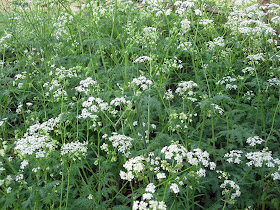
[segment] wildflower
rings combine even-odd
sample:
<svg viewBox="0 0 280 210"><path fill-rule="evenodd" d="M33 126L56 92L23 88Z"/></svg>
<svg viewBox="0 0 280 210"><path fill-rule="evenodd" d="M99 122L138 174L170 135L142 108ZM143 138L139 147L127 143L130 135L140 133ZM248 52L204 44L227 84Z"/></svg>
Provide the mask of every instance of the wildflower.
<svg viewBox="0 0 280 210"><path fill-rule="evenodd" d="M258 136L253 136L255 137L250 137L246 140L246 144L247 142L250 146L254 146L258 144L261 144L265 141Z"/></svg>
<svg viewBox="0 0 280 210"><path fill-rule="evenodd" d="M89 200L92 200L93 198L92 194L89 194L88 197Z"/></svg>
<svg viewBox="0 0 280 210"><path fill-rule="evenodd" d="M112 141L112 146L118 149L118 151L122 153L123 153L127 158L130 153L129 151L131 146L132 146L132 142L134 139L130 137L124 136L126 135L122 135L115 133L113 133L113 136L109 137L108 139L111 143Z"/></svg>
<svg viewBox="0 0 280 210"><path fill-rule="evenodd" d="M214 46L217 46L224 47L225 45L223 37L217 37L216 39L215 37L213 41L209 41L208 44L209 48L212 49L216 47Z"/></svg>
<svg viewBox="0 0 280 210"><path fill-rule="evenodd" d="M178 49L182 49L180 50L187 51L192 45L192 43L190 42L184 42L180 44L179 44L177 48Z"/></svg>
<svg viewBox="0 0 280 210"><path fill-rule="evenodd" d="M241 159L240 159L242 156L243 151L239 150L234 150L230 151L230 153L227 153L223 156L227 158L227 162L232 163L232 162L238 164L241 162Z"/></svg>
<svg viewBox="0 0 280 210"><path fill-rule="evenodd" d="M235 82L238 80L235 78L233 78L229 76L225 76L227 77L224 77L215 84L224 84L226 85L226 89L230 89L229 90L233 89L237 89L237 85L234 84L234 85L230 83Z"/></svg>
<svg viewBox="0 0 280 210"><path fill-rule="evenodd" d="M174 193L176 194L180 192L178 185L176 183L172 183L170 187L170 190Z"/></svg>
<svg viewBox="0 0 280 210"><path fill-rule="evenodd" d="M127 100L123 97L119 98L117 98L113 99L110 103L110 105L119 106L122 104L128 104L132 103L128 100Z"/></svg>
<svg viewBox="0 0 280 210"><path fill-rule="evenodd" d="M254 92L252 91L247 91L244 95L245 99L250 100L251 100L253 96L255 96Z"/></svg>
<svg viewBox="0 0 280 210"><path fill-rule="evenodd" d="M221 116L224 112L224 111L221 107L216 104L212 103L211 105L217 110L218 110L219 114L221 114Z"/></svg>
<svg viewBox="0 0 280 210"><path fill-rule="evenodd" d="M8 187L6 191L7 193L11 193L12 188L10 187Z"/></svg>
<svg viewBox="0 0 280 210"><path fill-rule="evenodd" d="M271 86L280 86L280 80L277 78L274 78L270 79L267 81L270 87Z"/></svg>
<svg viewBox="0 0 280 210"><path fill-rule="evenodd" d="M173 156L176 161L177 159L177 163L181 163L183 159L186 155L187 154L187 150L182 146L180 144L174 143L169 146L164 146L166 147L162 148L161 153L163 153L165 155L165 159L171 159Z"/></svg>
<svg viewBox="0 0 280 210"><path fill-rule="evenodd" d="M198 22L200 23L198 24L205 25L209 24L213 22L213 20L207 19L202 19Z"/></svg>
<svg viewBox="0 0 280 210"><path fill-rule="evenodd" d="M179 95L184 97L192 101L196 101L198 99L196 99L192 97L190 97L194 95L194 93L192 89L196 87L198 87L198 86L195 82L191 81L183 81L178 84L178 87L175 92L176 93L180 94Z"/></svg>
<svg viewBox="0 0 280 210"><path fill-rule="evenodd" d="M85 142L81 143L82 142L76 141L74 142L68 143L64 143L61 148L61 155L70 154L82 154L80 153L85 154L87 151L87 147L85 146L89 143Z"/></svg>
<svg viewBox="0 0 280 210"><path fill-rule="evenodd" d="M148 89L149 85L151 85L154 83L150 80L148 80L145 76L141 76L137 78L135 78L133 79L132 84L134 84L141 87L139 88L143 90L143 91Z"/></svg>
<svg viewBox="0 0 280 210"><path fill-rule="evenodd" d="M167 100L171 100L175 97L174 96L171 89L168 89L167 92L166 91L163 97L163 98Z"/></svg>
<svg viewBox="0 0 280 210"><path fill-rule="evenodd" d="M252 73L255 69L252 67L246 67L246 68L241 70L244 74L248 72L248 73Z"/></svg>
<svg viewBox="0 0 280 210"><path fill-rule="evenodd" d="M181 21L181 26L183 29L187 29L190 28L190 24L191 22L187 19L185 19Z"/></svg>
<svg viewBox="0 0 280 210"><path fill-rule="evenodd" d="M23 174L20 174L15 177L15 181L19 181L23 179Z"/></svg>
<svg viewBox="0 0 280 210"><path fill-rule="evenodd" d="M76 118L80 118L87 119L85 118L97 119L98 117L98 116L91 113L86 109L82 109L82 113Z"/></svg>
<svg viewBox="0 0 280 210"><path fill-rule="evenodd" d="M148 203L147 203L143 201L138 202L140 201L134 201L132 209L135 210L139 209L140 210L148 210Z"/></svg>
<svg viewBox="0 0 280 210"><path fill-rule="evenodd" d="M149 200L153 198L153 195L150 193L144 193L142 197L143 200Z"/></svg>
<svg viewBox="0 0 280 210"><path fill-rule="evenodd" d="M258 63L258 61L265 61L264 57L262 56L265 54L261 53L257 53L259 54L252 55L248 55L246 58L250 59L252 61L256 61L254 62Z"/></svg>
<svg viewBox="0 0 280 210"><path fill-rule="evenodd" d="M152 183L151 183L147 185L145 189L146 192L155 193L156 186Z"/></svg>
<svg viewBox="0 0 280 210"><path fill-rule="evenodd" d="M2 118L4 119L0 120L0 128L2 126L7 119L8 118Z"/></svg>
<svg viewBox="0 0 280 210"><path fill-rule="evenodd" d="M109 152L109 148L108 144L104 143L103 143L100 148L102 148L100 149L106 152Z"/></svg>
<svg viewBox="0 0 280 210"><path fill-rule="evenodd" d="M49 150L53 150L56 146L55 142L48 136L44 135L46 136L35 134L34 135L25 137L17 140L16 143L15 150L17 150L21 153L19 154L26 155L24 154L32 155L34 151L35 152L39 152L38 154L47 148Z"/></svg>
<svg viewBox="0 0 280 210"><path fill-rule="evenodd" d="M280 180L280 176L279 172L274 172L276 173L272 173L271 175L273 178L273 180Z"/></svg>
<svg viewBox="0 0 280 210"><path fill-rule="evenodd" d="M33 168L32 171L33 172L35 173L42 168L38 167L37 168Z"/></svg>
<svg viewBox="0 0 280 210"><path fill-rule="evenodd" d="M206 170L201 168L197 171L197 175L200 177L205 177L206 175Z"/></svg>
<svg viewBox="0 0 280 210"><path fill-rule="evenodd" d="M165 173L157 173L157 179L161 179L166 178L166 177Z"/></svg>
<svg viewBox="0 0 280 210"><path fill-rule="evenodd" d="M228 184L233 190L235 190L231 195L230 200L234 200L236 197L240 197L241 194L240 189L240 188L234 181L230 180L224 180L224 182L219 186L224 189L222 192L223 195L228 194L232 191L229 189L227 189Z"/></svg>
<svg viewBox="0 0 280 210"><path fill-rule="evenodd" d="M195 15L202 16L202 11L198 9L196 9L194 10L195 14Z"/></svg>
<svg viewBox="0 0 280 210"><path fill-rule="evenodd" d="M16 113L19 113L17 114L21 113L21 108L24 106L20 103L17 108L16 111Z"/></svg>
<svg viewBox="0 0 280 210"><path fill-rule="evenodd" d="M20 165L20 169L24 170L25 166L29 165L28 164L28 161L27 160L23 160Z"/></svg>
<svg viewBox="0 0 280 210"><path fill-rule="evenodd" d="M137 58L137 60L136 58L134 62L137 63L144 63L146 61L150 61L153 59L151 57L147 56L141 56Z"/></svg>
<svg viewBox="0 0 280 210"><path fill-rule="evenodd" d="M77 90L75 91L82 92L88 93L89 91L89 86L92 86L97 84L97 82L90 77L86 78L88 79L82 80L80 81L80 85L74 88Z"/></svg>
<svg viewBox="0 0 280 210"><path fill-rule="evenodd" d="M269 148L265 148L261 151L255 152L250 152L245 155L248 160L250 160L250 161L246 163L249 167L250 166L254 165L256 167L262 167L264 162L269 162L273 161L272 153L271 151L267 151L268 149Z"/></svg>

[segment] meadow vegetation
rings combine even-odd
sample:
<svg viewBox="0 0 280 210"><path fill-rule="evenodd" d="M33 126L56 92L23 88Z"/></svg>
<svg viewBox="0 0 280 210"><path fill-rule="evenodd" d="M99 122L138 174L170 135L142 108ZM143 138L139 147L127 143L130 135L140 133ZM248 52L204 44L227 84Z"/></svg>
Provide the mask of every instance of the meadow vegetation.
<svg viewBox="0 0 280 210"><path fill-rule="evenodd" d="M173 0L115 0L111 1L99 0L72 1L58 0L10 1L0 14L0 199L0 209L154 209L280 209L280 153L279 149L280 127L280 38L279 34L280 18L280 6L275 3L261 5L255 0L220 1L188 0L177 1ZM212 12L209 7L218 12Z"/></svg>

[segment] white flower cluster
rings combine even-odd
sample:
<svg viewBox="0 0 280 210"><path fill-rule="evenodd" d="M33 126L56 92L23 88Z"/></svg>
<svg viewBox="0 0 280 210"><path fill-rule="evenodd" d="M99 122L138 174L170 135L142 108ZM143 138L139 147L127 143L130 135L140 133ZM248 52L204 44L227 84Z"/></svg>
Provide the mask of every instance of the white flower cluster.
<svg viewBox="0 0 280 210"><path fill-rule="evenodd" d="M278 159L274 160L272 156L272 152L267 150L269 149L268 148L264 148L262 151L254 152L250 152L245 155L248 160L250 160L250 161L246 163L249 167L250 166L254 165L256 167L262 167L264 163L269 167L275 167L275 161L277 164Z"/></svg>
<svg viewBox="0 0 280 210"><path fill-rule="evenodd" d="M209 157L209 153L206 151L202 151L201 149L197 148L198 149L194 149L193 152L188 152L187 155L187 160L189 164L193 165L198 166L199 162L200 163L205 167L209 167L211 171L212 170L215 170L216 166L217 165L213 162L209 162L210 158Z"/></svg>
<svg viewBox="0 0 280 210"><path fill-rule="evenodd" d="M118 149L119 152L124 154L124 156L128 157L130 154L130 150L129 152L131 145L132 147L132 142L134 139L130 137L124 136L126 135L122 135L115 133L112 134L114 135L108 138L111 143L112 141L112 146Z"/></svg>
<svg viewBox="0 0 280 210"><path fill-rule="evenodd" d="M18 80L25 80L26 78L26 73L28 72L24 71L20 74L15 75L13 82L13 86L16 86ZM18 83L18 88L21 88L23 85L23 83Z"/></svg>
<svg viewBox="0 0 280 210"><path fill-rule="evenodd" d="M2 118L4 119L0 120L0 127L4 124L7 119L8 118Z"/></svg>
<svg viewBox="0 0 280 210"><path fill-rule="evenodd" d="M95 85L98 83L90 77L86 78L88 79L82 80L80 81L80 85L74 88L77 90L75 91L82 92L88 93L89 91L89 86L94 85Z"/></svg>
<svg viewBox="0 0 280 210"><path fill-rule="evenodd" d="M149 81L145 76L141 76L137 78L134 78L132 82L132 83L138 86L140 86L140 89L144 90L143 91L148 89L150 85L154 84L153 83L150 79Z"/></svg>
<svg viewBox="0 0 280 210"><path fill-rule="evenodd" d="M137 59L135 59L134 63L144 63L146 61L150 61L153 59L151 57L147 56L142 56L138 57Z"/></svg>
<svg viewBox="0 0 280 210"><path fill-rule="evenodd" d="M63 96L67 96L67 92L61 88L59 88L53 92L53 97L57 98Z"/></svg>
<svg viewBox="0 0 280 210"><path fill-rule="evenodd" d="M256 37L261 37L263 34L271 36L276 34L275 30L267 24L260 20L264 19L265 13L261 11L257 4L253 5L245 8L246 9L235 7L233 8L233 12L231 12L228 18L228 22L225 24L230 27L232 31L238 34L241 33L250 36L251 39L254 39Z"/></svg>
<svg viewBox="0 0 280 210"><path fill-rule="evenodd" d="M273 78L271 79L270 79L267 81L269 86L280 86L280 80L277 78Z"/></svg>
<svg viewBox="0 0 280 210"><path fill-rule="evenodd" d="M123 166L128 172L126 173L122 171L120 171L120 175L121 179L125 180L132 181L134 177L133 173L135 174L139 173L143 171L145 167L144 163L143 163L145 159L141 156L137 156L133 158L131 158L127 161L125 163Z"/></svg>
<svg viewBox="0 0 280 210"><path fill-rule="evenodd" d="M72 155L77 156L81 155L85 155L87 153L87 149L86 145L88 145L88 142L84 142L82 143L78 141L74 141L76 142L64 143L61 147L61 154L62 156L68 154L71 156Z"/></svg>
<svg viewBox="0 0 280 210"><path fill-rule="evenodd" d="M199 22L199 24L203 25L207 25L213 22L213 20L209 19L201 19Z"/></svg>
<svg viewBox="0 0 280 210"><path fill-rule="evenodd" d="M123 166L128 172L120 171L120 175L121 179L131 181L135 178L142 180L143 178L145 168L146 169L153 172L157 180L160 182L167 177L166 172L172 173L177 173L183 168L183 164L186 160L190 165L194 165L197 170L195 173L198 178L206 176L206 171L203 167L207 167L213 170L216 168L216 164L214 162L210 162L209 153L200 149L195 149L191 152L188 152L185 147L181 145L177 142L173 142L171 145L163 147L160 152L164 155L163 159L157 156L155 157L153 152L150 152L146 158L142 156L138 156L134 158L129 159ZM185 185L181 178L177 176L170 186L170 190L175 193L179 193L179 188L178 184ZM154 189L151 187L147 187L146 192L153 193ZM152 198L149 194L145 194L144 199Z"/></svg>
<svg viewBox="0 0 280 210"><path fill-rule="evenodd" d="M145 189L146 192L155 193L156 187L153 183L151 183L147 185Z"/></svg>
<svg viewBox="0 0 280 210"><path fill-rule="evenodd" d="M61 119L61 115L59 115L59 116L55 118L51 118L45 122L41 123L43 124L38 123L31 126L27 129L27 133L24 135L32 135L37 132L42 132L40 131L48 132L54 130L54 128L60 120Z"/></svg>
<svg viewBox="0 0 280 210"><path fill-rule="evenodd" d="M179 95L184 97L194 102L194 101L198 101L197 100L196 98L193 98L194 93L195 94L192 89L196 87L198 87L198 86L195 82L191 81L183 81L178 84L178 88L176 89L175 93L178 93Z"/></svg>
<svg viewBox="0 0 280 210"><path fill-rule="evenodd" d="M191 22L187 19L185 19L181 21L181 29L182 27L184 34L190 27Z"/></svg>
<svg viewBox="0 0 280 210"><path fill-rule="evenodd" d="M77 77L77 73L72 70L74 69L66 69L65 67L61 66L59 68L55 68L55 69L53 72L52 70L49 72L49 76L55 75L57 79L58 78L60 80L62 80L66 78L70 78ZM52 67L54 67L53 65Z"/></svg>
<svg viewBox="0 0 280 210"><path fill-rule="evenodd" d="M249 55L245 58L252 60L250 61L256 61L254 62L258 63L258 61L265 61L265 58L263 56L265 55L262 53L257 53L259 54Z"/></svg>
<svg viewBox="0 0 280 210"><path fill-rule="evenodd" d="M244 74L247 73L253 74L251 73L253 73L255 69L252 67L246 67L246 68L241 70Z"/></svg>
<svg viewBox="0 0 280 210"><path fill-rule="evenodd" d="M167 208L167 207L164 201L160 201L150 200L148 203L143 201L134 201L132 209L135 210L150 210L148 209L157 210L166 210Z"/></svg>
<svg viewBox="0 0 280 210"><path fill-rule="evenodd" d="M273 178L273 180L280 180L280 175L279 170L280 172L280 166L278 169L278 172L272 173L271 175Z"/></svg>
<svg viewBox="0 0 280 210"><path fill-rule="evenodd" d="M213 41L209 41L208 44L208 45L210 49L213 49L217 46L222 47L226 46L225 45L223 37L217 37L216 39L215 37Z"/></svg>
<svg viewBox="0 0 280 210"><path fill-rule="evenodd" d="M167 178L165 177L167 176L163 173L159 173L160 169L160 162L161 158L157 156L155 158L154 153L155 152L151 152L149 153L147 158L145 158L145 161L150 164L150 168L151 172L153 170L157 175L157 179Z"/></svg>
<svg viewBox="0 0 280 210"><path fill-rule="evenodd" d="M172 192L176 194L180 192L179 186L175 183L172 183L170 186L171 193Z"/></svg>
<svg viewBox="0 0 280 210"><path fill-rule="evenodd" d="M251 100L253 96L255 96L254 92L252 91L247 91L244 95L244 96L247 100Z"/></svg>
<svg viewBox="0 0 280 210"><path fill-rule="evenodd" d="M5 36L1 37L0 42L0 47L4 46L2 47L4 48L8 48L8 46L5 42L5 40L11 38L12 36L13 35L9 34L5 31Z"/></svg>
<svg viewBox="0 0 280 210"><path fill-rule="evenodd" d="M167 100L172 100L174 97L173 93L171 89L168 89L164 94L163 98Z"/></svg>
<svg viewBox="0 0 280 210"><path fill-rule="evenodd" d="M16 113L19 113L17 114L21 113L22 109L23 106L21 102L18 104L17 110L16 108Z"/></svg>
<svg viewBox="0 0 280 210"><path fill-rule="evenodd" d="M3 164L4 163L0 162L0 174L1 176L1 172L6 170L5 169L3 166L2 168ZM0 185L1 187L1 183Z"/></svg>
<svg viewBox="0 0 280 210"><path fill-rule="evenodd" d="M200 9L196 9L194 10L195 14L195 15L202 16L203 13L202 12Z"/></svg>
<svg viewBox="0 0 280 210"><path fill-rule="evenodd" d="M234 89L236 90L238 88L237 85L233 84L230 83L235 82L238 80L235 78L230 77L232 76L227 76L225 77L224 77L215 84L222 84L220 85L224 84L226 85L226 89L230 89L228 90Z"/></svg>
<svg viewBox="0 0 280 210"><path fill-rule="evenodd" d="M195 5L194 2L190 1L176 1L174 4L174 5L176 8L175 13L180 14L178 15L182 15L184 14L186 10L191 8Z"/></svg>
<svg viewBox="0 0 280 210"><path fill-rule="evenodd" d="M254 146L258 144L261 144L265 141L263 139L258 136L253 136L255 137L250 137L246 140L246 144L247 142L250 146Z"/></svg>
<svg viewBox="0 0 280 210"><path fill-rule="evenodd" d="M91 113L98 113L100 111L106 111L108 108L108 103L103 101L102 99L93 97L89 97L87 100L82 103L82 107L84 107L84 109L82 109L82 111L81 115L78 116L78 118L88 118L94 119L98 118L98 116Z"/></svg>
<svg viewBox="0 0 280 210"><path fill-rule="evenodd" d="M214 109L218 111L221 116L224 112L224 111L221 107L216 104L212 103L211 105L215 108Z"/></svg>
<svg viewBox="0 0 280 210"><path fill-rule="evenodd" d="M122 104L126 105L131 103L131 101L130 100L126 100L124 97L120 97L119 99L118 97L114 99L110 102L111 107L112 105L116 107L116 106L120 106Z"/></svg>
<svg viewBox="0 0 280 210"><path fill-rule="evenodd" d="M162 155L163 153L165 157L165 159L170 160L171 160L173 156L174 158L177 162L178 163L182 163L182 162L185 156L186 158L187 152L186 148L176 142L168 146L163 147L161 151Z"/></svg>
<svg viewBox="0 0 280 210"><path fill-rule="evenodd" d="M233 202L235 198L240 197L241 194L239 185L237 185L234 181L230 180L224 180L224 182L219 186L223 189L225 190L222 191L222 195L229 195L232 191L233 190L235 191L231 194L230 199L228 202ZM229 186L230 188L227 187Z"/></svg>
<svg viewBox="0 0 280 210"><path fill-rule="evenodd" d="M177 48L178 49L182 49L180 50L187 51L192 45L192 43L190 42L184 42L180 44L179 44Z"/></svg>
<svg viewBox="0 0 280 210"><path fill-rule="evenodd" d="M49 91L45 92L45 96L50 96L50 93L52 93L54 98L57 98L61 96L67 96L67 92L61 88L64 88L59 84L58 80L55 79L50 82L43 83L45 84L42 86L48 88L48 90Z"/></svg>
<svg viewBox="0 0 280 210"><path fill-rule="evenodd" d="M20 169L24 170L24 168L30 163L26 160L23 160L20 165Z"/></svg>
<svg viewBox="0 0 280 210"><path fill-rule="evenodd" d="M53 150L56 146L56 142L48 136L44 135L33 134L32 136L27 136L23 138L19 139L16 140L15 145L16 145L14 149L20 151L18 152L22 155L32 155L34 152L36 157L36 158L45 157L46 149L49 151Z"/></svg>
<svg viewBox="0 0 280 210"><path fill-rule="evenodd" d="M65 13L61 15L56 19L55 18L53 25L55 29L55 33L54 34L57 40L61 38L63 35L67 34L67 23L73 20L73 16L68 14L69 13Z"/></svg>
<svg viewBox="0 0 280 210"><path fill-rule="evenodd" d="M57 87L59 87L60 86L58 82L58 80L52 80L51 83L47 82L43 84L43 87L48 87L49 89L49 91L51 91Z"/></svg>
<svg viewBox="0 0 280 210"><path fill-rule="evenodd" d="M280 17L279 16L275 16L273 17L272 17L270 21L275 24L280 24Z"/></svg>
<svg viewBox="0 0 280 210"><path fill-rule="evenodd" d="M239 32L248 35L254 35L259 36L263 34L270 35L276 35L276 31L271 27L263 22L259 20L254 20L250 19L252 20L242 20L244 21L240 22L240 25L238 29Z"/></svg>
<svg viewBox="0 0 280 210"><path fill-rule="evenodd" d="M155 27L146 27L144 28L143 29L143 36L144 40L142 40L142 41L146 40L146 44L152 45L155 44L155 43L158 38L159 34L156 29Z"/></svg>
<svg viewBox="0 0 280 210"><path fill-rule="evenodd" d="M142 198L144 201L134 201L132 210L133 209L138 210L138 209L141 210L147 209L147 210L151 209L160 210L164 210L167 208L165 203L163 201L159 201L151 200L153 198L153 194L154 194L156 190L156 186L152 183L151 183L147 185L145 189L145 193L142 196ZM149 202L146 201L146 203L145 200L149 200Z"/></svg>
<svg viewBox="0 0 280 210"><path fill-rule="evenodd" d="M99 117L97 115L93 114L86 109L82 109L82 113L78 116L78 118L82 118L84 119L87 118L96 119Z"/></svg>
<svg viewBox="0 0 280 210"><path fill-rule="evenodd" d="M224 157L228 159L225 160L230 163L233 163L231 162L238 164L241 162L241 159L240 159L242 156L243 151L239 150L234 150L230 151L231 152L225 154Z"/></svg>

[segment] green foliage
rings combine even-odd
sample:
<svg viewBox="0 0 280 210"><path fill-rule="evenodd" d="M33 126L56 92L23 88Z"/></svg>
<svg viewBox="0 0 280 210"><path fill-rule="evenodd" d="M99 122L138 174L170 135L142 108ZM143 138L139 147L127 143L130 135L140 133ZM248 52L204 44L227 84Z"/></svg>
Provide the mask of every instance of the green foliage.
<svg viewBox="0 0 280 210"><path fill-rule="evenodd" d="M268 16L266 8L260 8L255 1L242 2L218 1L184 1L146 1L106 0L82 1L49 0L45 1L11 1L0 15L0 205L0 209L132 209L144 209L140 205L154 209L279 209L279 147L280 127L279 108L280 104L279 37L279 20L280 7L275 4L270 4Z"/></svg>

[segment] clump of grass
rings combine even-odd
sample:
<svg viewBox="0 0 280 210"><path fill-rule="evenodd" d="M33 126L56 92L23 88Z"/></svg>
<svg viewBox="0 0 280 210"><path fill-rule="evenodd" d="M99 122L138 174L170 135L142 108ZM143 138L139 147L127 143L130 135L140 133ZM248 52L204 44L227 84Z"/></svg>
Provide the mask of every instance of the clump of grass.
<svg viewBox="0 0 280 210"><path fill-rule="evenodd" d="M10 4L11 11L0 14L0 72L1 76L0 113L1 146L0 151L0 208L87 209L225 209L229 208L244 209L277 209L279 205L279 127L279 89L280 85L279 56L279 5L272 3L261 7L253 1L219 2L207 2L219 11L214 13L205 8L204 1L106 1L48 1L14 2ZM269 22L266 14L273 14Z"/></svg>

